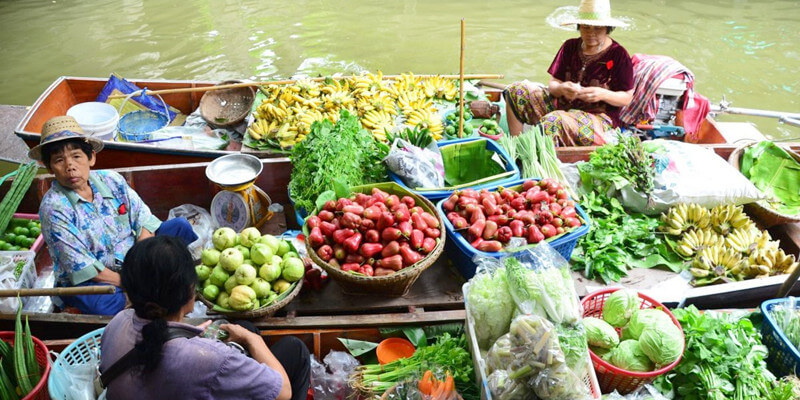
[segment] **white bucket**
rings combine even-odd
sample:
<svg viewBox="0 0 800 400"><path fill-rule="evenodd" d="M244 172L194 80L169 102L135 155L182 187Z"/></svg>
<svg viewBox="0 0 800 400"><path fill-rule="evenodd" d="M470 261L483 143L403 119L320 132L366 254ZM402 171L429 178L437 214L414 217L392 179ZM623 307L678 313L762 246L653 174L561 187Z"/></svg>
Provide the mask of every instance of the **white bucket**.
<svg viewBox="0 0 800 400"><path fill-rule="evenodd" d="M115 107L109 104L100 102L86 102L74 105L67 111L67 115L75 118L78 123L87 135L95 137L102 140L112 140L116 132L119 119L119 114Z"/></svg>

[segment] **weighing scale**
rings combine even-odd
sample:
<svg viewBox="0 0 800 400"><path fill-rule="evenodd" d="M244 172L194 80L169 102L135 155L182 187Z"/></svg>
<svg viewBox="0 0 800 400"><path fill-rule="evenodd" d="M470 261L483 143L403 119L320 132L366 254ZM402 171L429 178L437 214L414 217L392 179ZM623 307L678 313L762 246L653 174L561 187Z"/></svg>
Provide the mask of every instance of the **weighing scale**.
<svg viewBox="0 0 800 400"><path fill-rule="evenodd" d="M263 166L257 157L245 154L231 154L216 159L209 164L206 169L206 176L219 187L220 191L214 196L211 205L211 214L218 226L231 228L237 232L251 226L259 228L272 217L273 213L267 209L271 204L271 200L267 194L253 183L262 171Z"/></svg>

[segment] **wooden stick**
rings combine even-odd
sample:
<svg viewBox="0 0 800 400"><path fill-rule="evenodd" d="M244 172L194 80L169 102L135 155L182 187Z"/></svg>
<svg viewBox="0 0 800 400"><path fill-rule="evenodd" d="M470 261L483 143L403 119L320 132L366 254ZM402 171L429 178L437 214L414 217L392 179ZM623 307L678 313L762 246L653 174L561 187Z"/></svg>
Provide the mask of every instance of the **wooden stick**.
<svg viewBox="0 0 800 400"><path fill-rule="evenodd" d="M101 286L86 286L66 287L48 288L26 289L6 289L0 290L0 298L10 297L53 296L63 296L86 295L94 295L111 294L115 293L116 287L109 285L103 285Z"/></svg>
<svg viewBox="0 0 800 400"><path fill-rule="evenodd" d="M246 87L295 84L298 80L278 80L276 81L254 82L248 82L220 85L214 85L198 87L157 90L148 90L147 94L153 95L181 93L201 92L226 89L232 89ZM477 74L465 75L463 79L502 79L505 75ZM453 79L460 78L462 75L415 75L415 77L424 78L439 76L448 79ZM126 98L129 94L108 95L108 99ZM383 79L390 80L398 79L400 75L383 76ZM318 77L309 79L316 82L323 81L329 77ZM341 76L339 77L331 77L333 79L347 79L355 76ZM137 96L141 95L142 90L134 92L133 96Z"/></svg>
<svg viewBox="0 0 800 400"><path fill-rule="evenodd" d="M800 268L795 268L780 287L776 295L776 298L781 298L786 297L793 287L797 281L800 276Z"/></svg>
<svg viewBox="0 0 800 400"><path fill-rule="evenodd" d="M462 17L460 25L460 56L459 79L459 120L458 137L463 138L464 114L464 98L463 94L464 80L464 47L465 41L465 21Z"/></svg>

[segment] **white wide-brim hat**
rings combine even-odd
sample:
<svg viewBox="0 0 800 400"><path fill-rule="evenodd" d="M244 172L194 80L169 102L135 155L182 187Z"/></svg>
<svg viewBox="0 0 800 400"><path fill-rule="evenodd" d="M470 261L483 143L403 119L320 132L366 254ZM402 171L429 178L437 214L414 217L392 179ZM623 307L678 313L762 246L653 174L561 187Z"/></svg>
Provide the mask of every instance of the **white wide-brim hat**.
<svg viewBox="0 0 800 400"><path fill-rule="evenodd" d="M628 27L627 23L619 19L611 17L610 0L582 0L578 8L576 15L562 22L561 25L581 25L598 26L621 27Z"/></svg>

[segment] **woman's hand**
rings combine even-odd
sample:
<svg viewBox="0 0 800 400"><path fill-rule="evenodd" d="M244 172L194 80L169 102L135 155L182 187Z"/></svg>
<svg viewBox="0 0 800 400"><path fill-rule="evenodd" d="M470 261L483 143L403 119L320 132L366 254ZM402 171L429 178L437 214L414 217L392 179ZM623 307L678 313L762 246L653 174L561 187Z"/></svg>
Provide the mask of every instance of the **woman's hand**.
<svg viewBox="0 0 800 400"><path fill-rule="evenodd" d="M221 324L220 328L225 331L228 332L229 336L228 340L239 344L247 348L251 344L255 342L261 341L263 344L263 339L257 334L239 325L235 324Z"/></svg>
<svg viewBox="0 0 800 400"><path fill-rule="evenodd" d="M598 87L584 87L578 97L579 100L589 103L604 102L612 106L621 107L628 105L632 99L633 90L627 91L613 91Z"/></svg>
<svg viewBox="0 0 800 400"><path fill-rule="evenodd" d="M608 90L598 87L584 87L579 93L577 97L578 99L587 103L606 102L606 93L608 93Z"/></svg>

